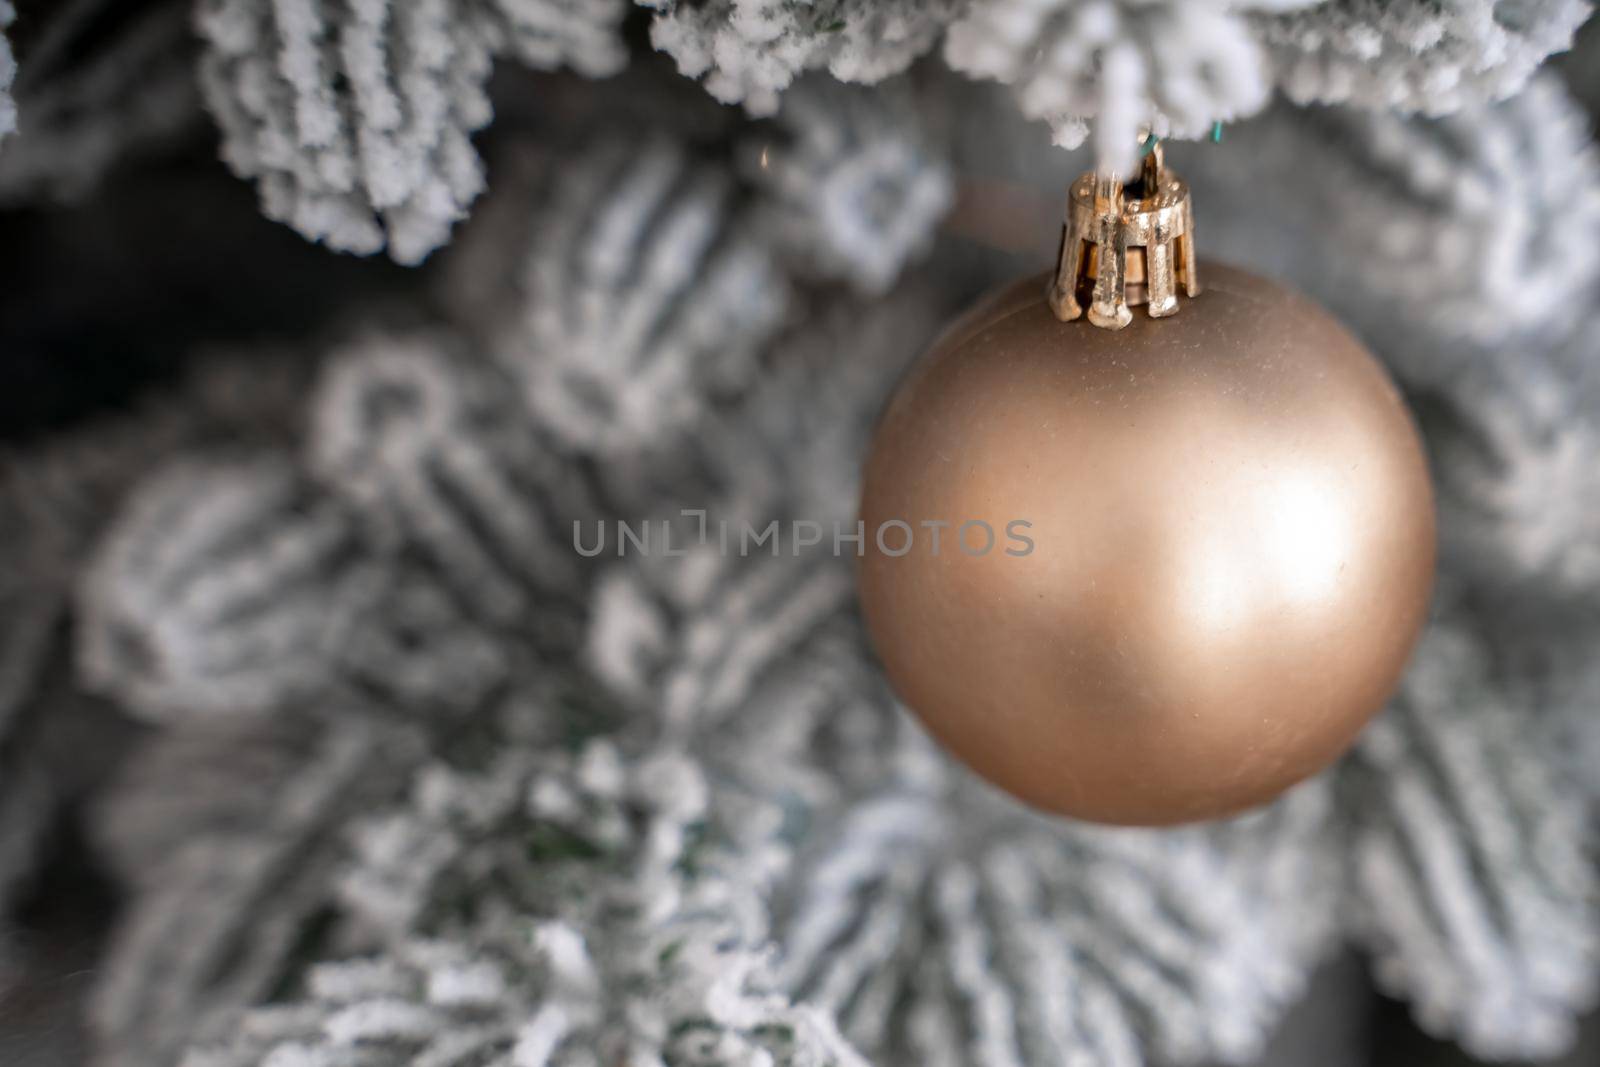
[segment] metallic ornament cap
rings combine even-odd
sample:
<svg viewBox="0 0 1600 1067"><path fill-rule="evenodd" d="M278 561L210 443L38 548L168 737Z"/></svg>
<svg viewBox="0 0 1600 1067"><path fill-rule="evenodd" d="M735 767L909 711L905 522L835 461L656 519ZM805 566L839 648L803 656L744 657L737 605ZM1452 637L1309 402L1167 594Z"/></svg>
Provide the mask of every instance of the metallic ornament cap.
<svg viewBox="0 0 1600 1067"><path fill-rule="evenodd" d="M1194 243L1192 201L1187 183L1164 167L1162 148L1157 141L1146 155L1138 182L1125 185L1117 175L1084 174L1072 185L1056 272L1047 297L1051 308L1060 321L1073 321L1085 315L1095 327L1120 330L1133 321L1129 306L1146 305L1151 318L1167 317L1179 311L1178 283L1191 299L1200 292Z"/></svg>

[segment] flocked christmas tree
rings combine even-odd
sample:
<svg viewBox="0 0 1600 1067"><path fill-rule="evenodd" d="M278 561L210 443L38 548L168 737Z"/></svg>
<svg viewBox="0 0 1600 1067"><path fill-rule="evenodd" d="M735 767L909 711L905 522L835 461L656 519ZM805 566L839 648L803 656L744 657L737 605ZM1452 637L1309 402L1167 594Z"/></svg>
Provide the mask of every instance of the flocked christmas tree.
<svg viewBox="0 0 1600 1067"><path fill-rule="evenodd" d="M1600 990L1600 873L1590 837L1600 758L1600 167L1586 115L1542 64L1590 13L1581 0L655 0L225 0L109 17L92 1L16 13L0 0L0 95L0 200L83 194L114 165L210 114L227 167L254 184L264 213L329 248L418 264L437 252L428 311L361 307L339 340L310 339L264 384L225 361L127 418L15 457L0 512L0 902L25 879L61 806L86 797L87 835L127 897L85 999L96 1058L107 1067L608 1067L626 1065L1139 1065L1249 1062L1328 954L1353 944L1426 1029L1488 1059L1556 1055ZM1358 329L1417 403L1439 493L1443 562L1436 614L1391 705L1344 761L1260 812L1169 831L1104 829L1033 814L981 784L931 745L886 690L857 622L849 555L575 553L571 534L623 520L663 538L717 520L851 522L867 429L899 371L1003 257L935 234L967 176L1068 178L1058 153L1093 138L1093 165L1126 167L1141 133L1201 139L1226 122L1224 141L1185 157L1205 218L1204 249L1295 281ZM148 727L107 780L84 783L62 769L95 700ZM490 93L496 65L568 70ZM473 141L495 115L506 113L487 164Z"/></svg>

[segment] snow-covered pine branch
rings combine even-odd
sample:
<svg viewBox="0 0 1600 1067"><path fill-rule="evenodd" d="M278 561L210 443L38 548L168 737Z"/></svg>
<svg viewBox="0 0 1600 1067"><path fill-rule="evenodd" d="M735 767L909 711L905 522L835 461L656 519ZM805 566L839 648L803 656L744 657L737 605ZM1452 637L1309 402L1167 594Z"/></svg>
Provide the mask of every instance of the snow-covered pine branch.
<svg viewBox="0 0 1600 1067"><path fill-rule="evenodd" d="M946 24L961 9L961 0L806 0L797 4L780 0L714 0L708 3L689 3L682 0L636 0L643 6L659 10L650 30L653 46L672 56L683 75L703 79L707 89L719 101L744 104L752 114L769 115L777 111L780 94L804 71L823 68L840 81L873 83L905 70L918 56L933 48Z"/></svg>
<svg viewBox="0 0 1600 1067"><path fill-rule="evenodd" d="M531 416L570 451L615 456L659 446L665 437L698 420L713 401L737 392L758 371L758 355L783 324L790 304L789 283L731 176L713 164L693 161L679 144L659 139L605 141L567 158L530 232L523 274L522 319L505 337L497 353L519 388Z"/></svg>
<svg viewBox="0 0 1600 1067"><path fill-rule="evenodd" d="M1295 102L1348 103L1379 110L1441 115L1463 107L1500 101L1518 92L1547 57L1571 47L1576 30L1594 10L1587 0L1397 0L1327 0L1314 6L1256 19L1255 30L1267 48L1276 84Z"/></svg>
<svg viewBox="0 0 1600 1067"><path fill-rule="evenodd" d="M696 761L674 746L594 740L570 756L509 750L477 773L432 767L419 776L408 804L361 827L358 859L344 882L350 904L383 931L386 943L378 954L312 967L298 1000L253 1011L228 1040L190 1053L189 1067L249 1067L291 1060L339 1062L359 1053L383 1067L501 1056L530 1067L577 1067L644 1058L732 1067L750 1061L797 1067L853 1067L859 1061L822 1014L791 1003L770 988L760 898L768 864L750 861L777 844L782 817L759 804L726 802Z"/></svg>
<svg viewBox="0 0 1600 1067"><path fill-rule="evenodd" d="M915 93L904 80L867 89L848 87L815 75L790 91L770 130L760 127L747 136L742 167L760 194L759 210L766 216L779 243L803 278L842 279L867 296L880 296L887 292L914 258L925 252L954 196L954 178L927 121L917 110Z"/></svg>
<svg viewBox="0 0 1600 1067"><path fill-rule="evenodd" d="M651 41L716 98L770 116L797 77L812 70L842 82L879 83L939 47L951 68L1009 86L1024 114L1050 123L1057 143L1075 147L1094 129L1097 165L1126 172L1133 163L1138 130L1188 138L1259 111L1278 89L1300 102L1347 102L1389 112L1440 114L1514 95L1546 56L1568 47L1591 6L1584 0L1468 0L1443 6L1423 0L1197 0L708 0L637 0L652 11ZM540 70L569 65L590 78L614 73L628 58L617 27L627 8L622 0L423 0L417 4L316 0L264 7L237 0L203 0L199 22L206 44L200 80L224 134L224 158L242 175L258 181L265 213L334 248L417 263L443 243L484 187L485 177L469 136L491 120L485 84L495 56L508 54Z"/></svg>
<svg viewBox="0 0 1600 1067"><path fill-rule="evenodd" d="M223 157L238 174L257 181L264 213L337 250L368 254L386 249L398 263L416 264L442 244L484 187L483 168L469 137L492 118L486 85L496 53L510 51L526 62L548 67L570 64L591 77L616 71L626 59L614 28L624 9L619 0L417 0L405 3L308 0L263 5L247 0L202 0L197 22L206 44L200 71L202 89L224 135Z"/></svg>
<svg viewBox="0 0 1600 1067"><path fill-rule="evenodd" d="M1230 121L1259 111L1269 100L1274 82L1248 18L1252 12L1308 6L1313 0L994 0L974 0L946 36L944 57L955 70L1010 85L1024 115L1050 123L1057 144L1074 148L1085 140L1093 123L1097 167L1130 173L1141 127L1163 136L1198 138L1219 121Z"/></svg>
<svg viewBox="0 0 1600 1067"><path fill-rule="evenodd" d="M1350 813L1357 931L1376 956L1376 977L1385 987L1410 999L1422 1026L1484 1058L1542 1059L1569 1046L1577 1016L1594 1004L1600 936L1593 908L1598 882L1589 849L1587 801L1553 772L1557 760L1528 725L1529 709L1511 706L1485 667L1490 658L1469 626L1439 624L1423 640L1392 709L1371 727L1345 772Z"/></svg>
<svg viewBox="0 0 1600 1067"><path fill-rule="evenodd" d="M535 604L543 608L542 624L558 625L562 607L571 611L579 601L584 577L570 550L570 522L591 515L595 507L581 472L574 471L512 401L500 374L469 347L443 334L374 334L342 347L330 360L311 402L311 433L307 461L312 477L356 511L381 541L403 544L443 585L459 593L461 607L487 624L509 625L528 621Z"/></svg>
<svg viewBox="0 0 1600 1067"><path fill-rule="evenodd" d="M333 710L330 728L307 730L303 722L203 727L187 737L178 732L157 738L129 766L117 790L103 801L99 833L111 840L131 891L86 1006L101 1061L109 1067L168 1067L188 1045L229 1031L237 1011L270 995L303 965L303 953L339 951L339 945L364 943L333 910L335 877L346 850L342 835L349 824L402 791L405 767L422 757L418 739Z"/></svg>
<svg viewBox="0 0 1600 1067"><path fill-rule="evenodd" d="M780 93L803 71L824 67L838 80L873 83L899 71L943 39L943 56L954 69L1009 85L1025 115L1049 122L1058 144L1076 147L1094 127L1097 166L1127 173L1134 159L1137 131L1147 127L1164 136L1193 137L1262 109L1277 88L1301 102L1348 102L1391 111L1437 114L1506 97L1518 91L1545 57L1568 47L1591 6L1583 0L1541 0L1531 5L1501 0L1468 0L1443 6L1423 0L1199 0L972 0L919 4L833 0L790 4L767 0L721 0L701 5L660 4L651 39L720 100L743 103L756 115L776 112Z"/></svg>
<svg viewBox="0 0 1600 1067"><path fill-rule="evenodd" d="M232 462L179 462L142 486L86 574L81 607L80 668L90 686L114 694L141 713L157 718L194 714L248 714L266 711L325 687L332 667L330 657L377 591L374 575L344 564L358 559L357 531L351 517L332 500L318 499L292 465L272 456Z"/></svg>
<svg viewBox="0 0 1600 1067"><path fill-rule="evenodd" d="M17 115L15 103L10 93L11 85L16 75L16 61L5 32L15 19L15 10L8 0L0 0L0 143L4 142L7 135L15 131L17 123Z"/></svg>
<svg viewBox="0 0 1600 1067"><path fill-rule="evenodd" d="M44 28L34 33L27 58L12 88L20 127L0 153L0 205L72 201L89 194L119 164L170 143L205 119L194 71L194 43L190 27L190 5L184 0L162 0L133 11L119 10L102 18L98 1L57 4ZM4 82L4 44L0 42L0 87ZM47 14L36 7L29 14L37 18Z"/></svg>

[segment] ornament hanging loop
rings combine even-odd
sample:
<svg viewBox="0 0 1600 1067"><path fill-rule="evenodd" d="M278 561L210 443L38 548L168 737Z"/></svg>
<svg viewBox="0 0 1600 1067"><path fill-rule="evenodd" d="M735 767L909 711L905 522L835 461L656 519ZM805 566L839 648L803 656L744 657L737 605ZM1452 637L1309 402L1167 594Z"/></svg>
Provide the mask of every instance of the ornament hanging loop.
<svg viewBox="0 0 1600 1067"><path fill-rule="evenodd" d="M1084 173L1071 187L1056 274L1049 293L1049 304L1060 321L1072 321L1084 316L1096 327L1117 330L1132 322L1131 306L1147 305L1150 317L1165 317L1179 311L1178 286L1191 298L1201 292L1195 264L1192 203L1187 183L1165 167L1162 146L1158 140L1150 144L1137 180L1126 184L1117 174Z"/></svg>

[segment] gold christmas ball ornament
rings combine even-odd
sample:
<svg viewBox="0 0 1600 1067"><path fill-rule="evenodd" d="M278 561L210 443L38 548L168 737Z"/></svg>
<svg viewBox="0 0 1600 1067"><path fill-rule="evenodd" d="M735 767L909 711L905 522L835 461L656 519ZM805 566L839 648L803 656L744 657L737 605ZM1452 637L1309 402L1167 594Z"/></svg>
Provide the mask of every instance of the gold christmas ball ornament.
<svg viewBox="0 0 1600 1067"><path fill-rule="evenodd" d="M946 748L988 780L1035 807L1094 821L1151 826L1224 816L1268 800L1337 759L1392 693L1427 613L1434 575L1435 533L1432 491L1418 434L1393 381L1355 338L1312 301L1244 271L1194 260L1188 192L1155 158L1136 184L1088 178L1075 184L1057 274L1020 282L981 303L947 331L904 380L884 413L866 464L861 511L867 533L859 576L863 610L880 660L899 695Z"/></svg>

